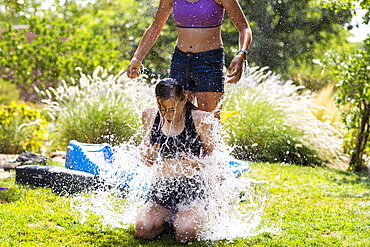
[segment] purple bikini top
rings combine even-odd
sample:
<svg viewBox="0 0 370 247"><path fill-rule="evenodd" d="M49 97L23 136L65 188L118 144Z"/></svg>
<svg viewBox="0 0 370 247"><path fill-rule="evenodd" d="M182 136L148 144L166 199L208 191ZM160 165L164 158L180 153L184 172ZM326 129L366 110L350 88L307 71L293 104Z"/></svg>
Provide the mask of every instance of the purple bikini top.
<svg viewBox="0 0 370 247"><path fill-rule="evenodd" d="M221 25L224 18L224 8L218 4L217 4L215 0L199 0L195 2L191 3L186 0L173 0L173 16L176 23L178 27L187 28L207 28L216 27Z"/></svg>

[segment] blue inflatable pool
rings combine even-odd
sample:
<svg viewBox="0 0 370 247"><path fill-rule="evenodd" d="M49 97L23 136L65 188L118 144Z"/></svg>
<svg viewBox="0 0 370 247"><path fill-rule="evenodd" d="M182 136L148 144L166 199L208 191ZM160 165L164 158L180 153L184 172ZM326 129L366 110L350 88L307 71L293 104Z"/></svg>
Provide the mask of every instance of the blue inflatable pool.
<svg viewBox="0 0 370 247"><path fill-rule="evenodd" d="M100 175L106 172L107 167L111 167L115 159L113 149L109 144L87 144L72 140L69 144L66 154L66 158L65 167L69 169L86 172L90 173L94 175ZM234 176L238 177L242 174L249 171L249 166L247 162L235 159L231 159L224 162L225 165L228 170L228 172L233 174ZM125 188L131 187L128 185L132 179L138 174L139 165L131 165L129 170L127 169L123 169L116 175L120 177L121 186Z"/></svg>

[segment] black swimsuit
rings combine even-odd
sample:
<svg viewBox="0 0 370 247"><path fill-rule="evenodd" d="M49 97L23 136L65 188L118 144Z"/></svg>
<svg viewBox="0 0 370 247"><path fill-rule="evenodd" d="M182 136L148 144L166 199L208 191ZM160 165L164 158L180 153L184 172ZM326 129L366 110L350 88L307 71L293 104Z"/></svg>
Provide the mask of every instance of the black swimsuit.
<svg viewBox="0 0 370 247"><path fill-rule="evenodd" d="M152 146L156 143L160 144L160 153L162 158L170 158L179 159L181 158L180 153L183 152L187 155L191 155L199 157L202 147L200 139L195 127L192 116L191 109L186 109L185 125L183 131L179 135L175 136L167 136L161 131L162 123L162 119L159 112L157 114L151 131L151 135L150 142Z"/></svg>
<svg viewBox="0 0 370 247"><path fill-rule="evenodd" d="M207 197L204 180L199 176L195 176L191 177L166 177L156 178L156 179L150 189L146 201L158 204L169 210L171 216L165 220L171 223L180 206L188 205L195 201L200 202L204 202ZM157 113L151 132L151 137L150 141L153 146L155 142L160 144L160 153L162 158L173 158L181 159L180 153L184 152L188 155L200 156L202 145L194 124L192 116L191 109L186 109L186 114L184 130L177 136L172 137L164 135L161 129L162 123L162 119L159 112Z"/></svg>

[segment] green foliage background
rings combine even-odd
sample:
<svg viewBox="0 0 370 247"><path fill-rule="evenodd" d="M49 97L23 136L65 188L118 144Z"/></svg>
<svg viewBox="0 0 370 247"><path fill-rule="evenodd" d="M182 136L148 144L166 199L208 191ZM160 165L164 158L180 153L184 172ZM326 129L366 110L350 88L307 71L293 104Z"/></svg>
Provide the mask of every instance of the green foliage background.
<svg viewBox="0 0 370 247"><path fill-rule="evenodd" d="M36 36L32 42L28 42L24 34L27 30L14 29L9 23L6 27L6 30L2 33L3 37L0 41L0 72L3 76L4 80L10 80L24 90L24 92L33 93L33 86L46 87L58 85L62 79L67 77L77 78L79 74L75 67L82 67L83 70L91 73L97 66L102 65L108 67L118 67L119 61L116 53L113 48L114 44L110 40L109 34L94 35L85 28L78 28L77 23L66 23L63 19L57 18L51 21L35 16L27 20L29 31Z"/></svg>
<svg viewBox="0 0 370 247"><path fill-rule="evenodd" d="M16 102L19 100L20 94L20 93L15 84L11 83L0 78L0 105L7 105L11 103L12 102Z"/></svg>
<svg viewBox="0 0 370 247"><path fill-rule="evenodd" d="M61 77L76 76L72 69L78 66L82 67L85 73L90 74L98 63L105 68L114 67L114 73L126 67L137 46L142 35L153 19L159 1L138 0L122 0L116 1L106 0L89 3L70 1L65 2L57 0L53 1L51 11L41 8L42 1L30 0L20 3L3 0L6 12L0 12L0 22L4 29L4 24L30 24L28 16L42 18L39 28L46 29L45 25L54 26L53 30L61 33L57 34L43 31L44 38L30 50L34 53L36 48L41 45L50 46L46 53L35 58L40 64L45 59L45 64L40 66L47 71L42 75L44 80L48 81L49 76L53 84L59 82ZM288 72L292 64L299 65L299 61L309 61L315 58L315 48L321 44L329 44L333 38L348 35L343 32L343 25L351 20L351 14L349 10L334 11L317 2L308 0L290 1L276 1L239 1L252 27L253 33L253 42L249 62L260 67L268 66L273 70L284 74ZM163 30L161 35L147 56L143 63L150 78L157 78L159 74L165 77L168 73L170 58L176 39L176 27L172 17L170 17ZM228 65L238 48L238 37L237 32L230 19L226 18L223 27L223 37L225 45L226 62ZM27 48L24 52L18 50L17 56L20 61L27 57ZM68 47L61 47L62 43L56 41L68 37ZM66 61L55 63L56 56L59 52L63 55L61 59ZM37 62L23 64L36 68ZM24 40L9 47L18 47ZM0 67L0 73L10 65ZM47 69L53 66L54 70L50 73ZM15 67L12 71L17 71L20 67ZM29 77L31 67L27 72ZM68 25L68 29L62 27ZM63 69L66 64L68 68Z"/></svg>
<svg viewBox="0 0 370 247"><path fill-rule="evenodd" d="M345 123L347 130L347 147L351 156L350 164L352 169L359 171L363 170L366 164L364 163L369 161L368 155L370 151L370 147L368 143L370 135L370 48L370 37L363 42L363 47L354 54L342 53L338 55L333 53L327 54L327 59L323 59L324 67L331 69L332 67L334 70L334 74L337 75L338 81L337 87L338 91L336 98L338 103L342 109L343 121Z"/></svg>
<svg viewBox="0 0 370 247"><path fill-rule="evenodd" d="M59 86L63 79L78 78L79 74L75 67L81 67L83 73L90 74L99 65L110 69L110 73L115 74L126 67L142 35L153 19L159 1L140 0L122 0L116 1L106 0L93 2L56 0L49 2L49 6L45 7L45 0L26 0L22 1L0 0L0 26L2 30L0 41L0 74L2 78L15 84L22 90L22 97L31 100L40 100L34 95L33 87L46 88ZM322 60L326 51L332 50L336 53L344 52L356 56L356 48L368 55L369 52L365 45L351 44L346 40L352 27L348 25L354 13L355 1L314 1L310 0L260 1L239 1L253 29L253 42L249 61L251 65L268 66L273 70L280 73L286 78L293 78L298 83L316 91L329 84L338 81L339 98L341 93L346 91L347 82L362 80L361 75L357 76L359 64L353 63L348 74L337 74L333 69L328 69L323 73L317 61ZM144 72L149 75L148 82L159 76L167 76L170 58L176 39L176 26L171 16L164 28L160 37L144 61ZM348 114L343 118L349 131L350 144L347 150L361 158L356 149L368 152L367 140L369 135L369 130L356 132L361 126L360 120L365 115L367 107L355 102L352 106L358 114L358 119L353 115L351 121ZM222 30L226 56L227 65L238 48L238 35L230 19L226 17ZM33 42L27 42L24 34L25 30L13 28L13 25L29 25L27 30L35 35ZM369 0L362 0L359 5L367 11L364 17L365 24L369 22ZM354 87L356 95L361 95L361 91L368 90L366 86ZM359 146L353 140L363 135L364 142ZM352 100L347 98L338 102L342 104Z"/></svg>

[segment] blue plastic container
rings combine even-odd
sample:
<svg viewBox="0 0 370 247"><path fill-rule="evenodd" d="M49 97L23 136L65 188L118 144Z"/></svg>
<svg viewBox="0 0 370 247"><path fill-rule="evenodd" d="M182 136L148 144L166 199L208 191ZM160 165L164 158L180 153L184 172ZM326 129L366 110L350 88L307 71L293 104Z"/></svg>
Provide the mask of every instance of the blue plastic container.
<svg viewBox="0 0 370 247"><path fill-rule="evenodd" d="M113 151L112 147L108 144L91 144L81 143L74 140L69 142L66 154L66 158L65 167L69 169L87 172L96 175L100 175L102 167L103 167L107 164L112 164L114 160Z"/></svg>
<svg viewBox="0 0 370 247"><path fill-rule="evenodd" d="M242 173L248 172L250 168L249 167L248 163L245 161L233 159L234 160L229 160L225 162L226 167L228 167L233 174L237 177L240 177Z"/></svg>
<svg viewBox="0 0 370 247"><path fill-rule="evenodd" d="M89 144L83 143L73 140L72 139L69 143L66 154L66 158L65 167L69 169L86 172L99 176L104 180L109 181L112 179L113 181L118 179L120 182L120 187L125 188L130 188L130 183L134 177L138 175L137 169L139 165L118 164L114 163L115 159L113 149L110 145L105 143L101 144ZM112 169L114 166L114 172Z"/></svg>
<svg viewBox="0 0 370 247"><path fill-rule="evenodd" d="M139 164L128 164L130 163L123 164L118 158L115 163L115 159L112 147L108 144L87 144L72 140L69 144L66 154L66 158L65 167L69 169L86 172L96 175L102 175L106 176L108 174L119 179L121 188L130 188L130 183L134 178L140 172L140 168ZM240 177L241 174L249 171L249 166L247 162L231 158L225 161L224 163L229 173L232 173L236 177ZM113 167L115 168L114 174L110 174L109 170Z"/></svg>

